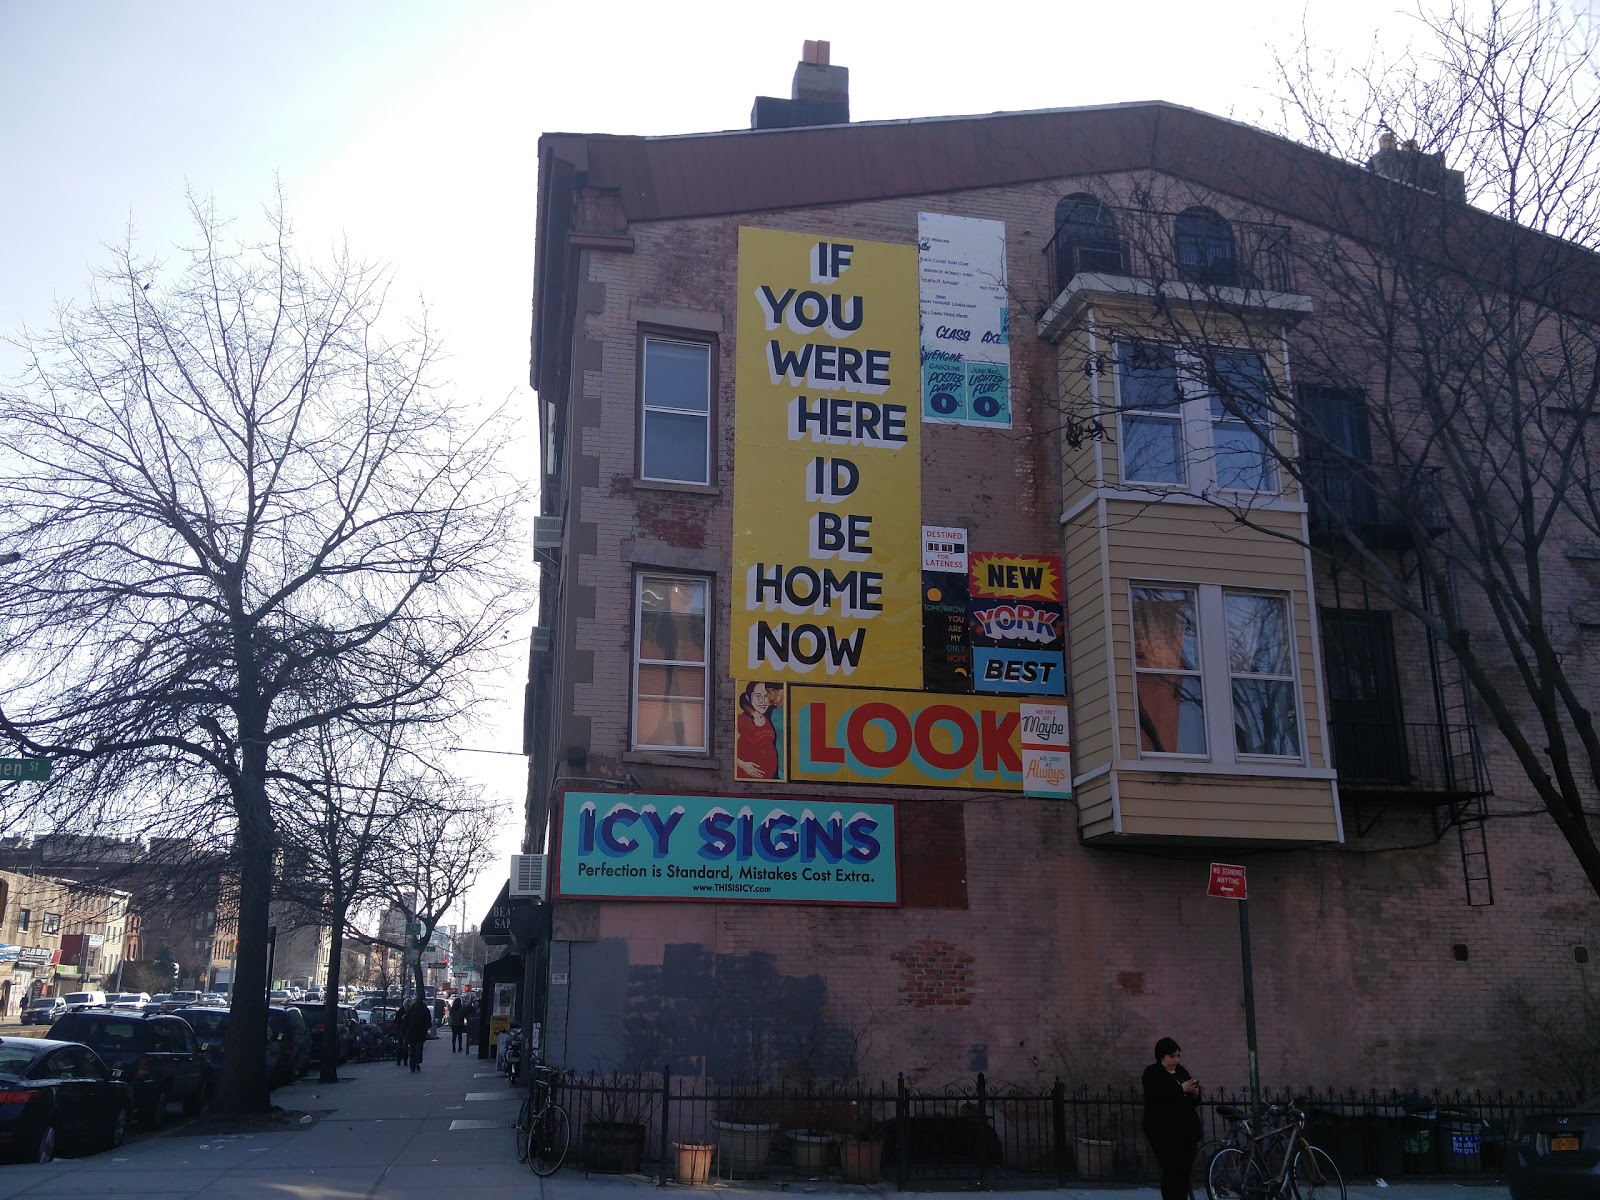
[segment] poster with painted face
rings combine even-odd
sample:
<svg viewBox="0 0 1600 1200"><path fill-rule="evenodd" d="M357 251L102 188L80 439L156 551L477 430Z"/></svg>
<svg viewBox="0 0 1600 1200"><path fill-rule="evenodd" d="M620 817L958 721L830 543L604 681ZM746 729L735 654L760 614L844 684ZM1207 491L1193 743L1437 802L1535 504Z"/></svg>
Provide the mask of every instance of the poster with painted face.
<svg viewBox="0 0 1600 1200"><path fill-rule="evenodd" d="M736 704L734 740L735 779L741 781L782 781L786 779L783 716L784 685L770 680L740 681Z"/></svg>

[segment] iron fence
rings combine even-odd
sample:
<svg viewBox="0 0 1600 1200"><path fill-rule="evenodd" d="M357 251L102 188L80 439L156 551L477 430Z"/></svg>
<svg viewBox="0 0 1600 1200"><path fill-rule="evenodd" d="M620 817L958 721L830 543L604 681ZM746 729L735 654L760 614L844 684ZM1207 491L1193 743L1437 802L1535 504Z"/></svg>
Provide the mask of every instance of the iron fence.
<svg viewBox="0 0 1600 1200"><path fill-rule="evenodd" d="M1160 1174L1142 1130L1142 1100L1136 1091L1070 1091L1058 1080L1050 1087L994 1084L982 1074L941 1089L912 1088L902 1075L895 1085L719 1084L664 1072L639 1075L562 1076L556 1096L572 1117L571 1165L581 1170L641 1172L665 1182L679 1171L679 1147L714 1146L712 1172L722 1178L887 1180L903 1190L936 1186L1045 1187L1095 1180L1151 1184ZM1568 1108L1570 1098L1544 1094L1359 1092L1312 1089L1263 1095L1264 1102L1301 1105L1308 1112L1308 1138L1328 1152L1347 1178L1455 1177L1463 1180L1500 1177L1512 1158L1519 1119ZM1226 1138L1228 1125L1218 1106L1250 1107L1244 1092L1208 1093L1201 1105L1203 1138Z"/></svg>

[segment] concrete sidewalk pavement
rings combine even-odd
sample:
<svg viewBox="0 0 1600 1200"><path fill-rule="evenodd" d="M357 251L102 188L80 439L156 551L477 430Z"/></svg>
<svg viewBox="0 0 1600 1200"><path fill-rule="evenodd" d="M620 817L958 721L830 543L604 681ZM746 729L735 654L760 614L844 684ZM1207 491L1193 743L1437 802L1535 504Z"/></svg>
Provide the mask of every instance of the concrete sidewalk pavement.
<svg viewBox="0 0 1600 1200"><path fill-rule="evenodd" d="M656 1183L641 1176L600 1176L568 1168L543 1181L515 1159L510 1129L521 1097L488 1063L468 1054L451 1054L447 1038L427 1043L422 1071L416 1074L384 1062L345 1066L341 1083L325 1085L309 1079L274 1092L277 1104L317 1115L303 1130L203 1137L184 1125L158 1136L148 1136L118 1151L50 1164L0 1166L0 1200L99 1198L109 1196L157 1196L174 1200L479 1200L522 1195L548 1200L647 1200ZM726 1183L674 1189L707 1198L762 1200L761 1194L784 1191L818 1197L899 1196L887 1182L867 1187L825 1181ZM1508 1200L1505 1187L1442 1183L1376 1185L1351 1185L1351 1200ZM1158 1200L1157 1189L1104 1186L1005 1193L1017 1200Z"/></svg>

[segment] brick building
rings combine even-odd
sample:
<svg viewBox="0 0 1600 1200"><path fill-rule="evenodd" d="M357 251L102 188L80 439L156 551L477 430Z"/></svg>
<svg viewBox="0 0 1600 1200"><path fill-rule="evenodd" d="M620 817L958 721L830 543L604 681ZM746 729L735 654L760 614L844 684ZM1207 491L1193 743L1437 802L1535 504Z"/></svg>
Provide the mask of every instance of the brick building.
<svg viewBox="0 0 1600 1200"><path fill-rule="evenodd" d="M1514 1086L1535 1082L1537 1053L1513 1018L1518 998L1555 1009L1588 992L1599 904L1548 819L1509 819L1539 806L1440 645L1380 602L1351 594L1335 541L1356 519L1309 498L1277 463L1298 453L1279 398L1343 415L1362 400L1309 369L1337 297L1292 246L1353 237L1313 185L1418 190L1233 123L1163 103L850 125L844 74L823 60L801 63L792 101L761 100L752 130L667 138L550 134L541 138L532 372L542 431L541 612L532 647L525 733L531 760L526 849L551 856L551 938L531 959L547 1043L577 1069L670 1061L678 1073L842 1076L1131 1079L1165 1033L1213 1084L1245 1080L1238 909L1205 893L1210 861L1248 865L1262 1077L1269 1083L1407 1087ZM1368 512L1366 542L1403 565L1405 548ZM1214 499L1249 495L1247 522ZM1583 577L1552 564L1577 604Z"/></svg>

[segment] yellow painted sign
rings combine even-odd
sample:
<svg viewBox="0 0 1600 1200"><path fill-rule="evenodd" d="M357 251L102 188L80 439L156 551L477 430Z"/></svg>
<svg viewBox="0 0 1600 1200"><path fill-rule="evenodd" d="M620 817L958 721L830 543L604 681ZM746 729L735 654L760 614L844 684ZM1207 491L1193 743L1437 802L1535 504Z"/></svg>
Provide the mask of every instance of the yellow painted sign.
<svg viewBox="0 0 1600 1200"><path fill-rule="evenodd" d="M784 683L803 678L829 683L921 688L920 511L920 386L916 247L745 228L740 230L737 336L731 667L735 679Z"/></svg>
<svg viewBox="0 0 1600 1200"><path fill-rule="evenodd" d="M1070 767L1065 748L1067 705L1009 696L947 695L798 685L790 689L789 709L791 762L789 780L1011 791L1055 797L1071 796ZM1056 757L1043 760L1037 747L1052 750Z"/></svg>

